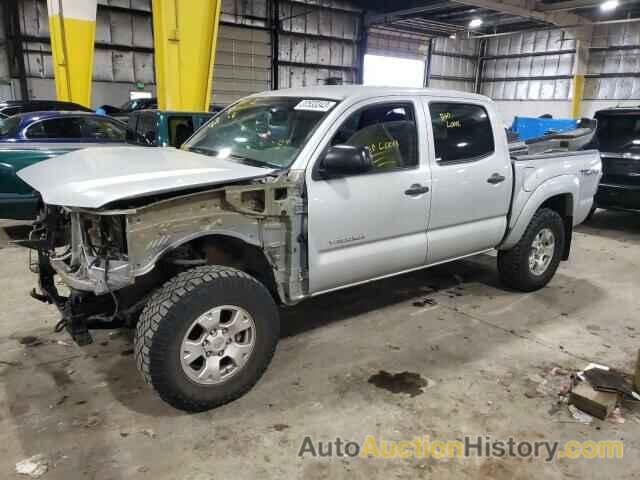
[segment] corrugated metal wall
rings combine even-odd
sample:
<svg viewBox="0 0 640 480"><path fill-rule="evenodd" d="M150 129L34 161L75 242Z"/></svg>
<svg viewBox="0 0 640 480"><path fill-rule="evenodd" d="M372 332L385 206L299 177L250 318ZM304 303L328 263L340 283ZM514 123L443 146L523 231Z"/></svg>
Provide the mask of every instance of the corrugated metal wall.
<svg viewBox="0 0 640 480"><path fill-rule="evenodd" d="M546 30L499 37L487 41L482 72L482 93L496 100L566 100L570 98L571 75L575 52L576 41L573 33L557 30Z"/></svg>
<svg viewBox="0 0 640 480"><path fill-rule="evenodd" d="M6 42L5 19L6 12L4 3L0 3L0 100L5 99L12 99L13 97L10 75L8 54Z"/></svg>
<svg viewBox="0 0 640 480"><path fill-rule="evenodd" d="M216 105L227 105L240 98L249 94L271 89L272 56L271 51L271 36L269 31L250 28L220 25L212 88L212 103Z"/></svg>
<svg viewBox="0 0 640 480"><path fill-rule="evenodd" d="M325 84L333 79L346 84L355 84L358 77L358 66L357 45L360 33L361 12L347 1L341 0L285 0L279 2L278 71L278 88L284 88Z"/></svg>
<svg viewBox="0 0 640 480"><path fill-rule="evenodd" d="M588 69L588 77L585 83L584 99L593 99L622 100L640 99L640 22L634 22L625 24L598 26L594 31Z"/></svg>
<svg viewBox="0 0 640 480"><path fill-rule="evenodd" d="M240 98L249 94L271 89L272 81L272 69L271 14L269 2L265 0L250 1L244 0L223 0L221 11L221 23L219 32L212 88L212 103L221 106L227 105Z"/></svg>
<svg viewBox="0 0 640 480"><path fill-rule="evenodd" d="M129 90L134 90L136 81L144 83L148 90L153 90L154 77L152 21L150 0L99 0L96 29L96 46L94 55L93 92L93 104L98 105L106 103L120 104L128 99ZM31 98L51 98L55 95L46 0L20 0L18 5L26 74ZM13 78L18 75L14 71Z"/></svg>
<svg viewBox="0 0 640 480"><path fill-rule="evenodd" d="M479 41L471 39L453 39L440 37L433 40L430 71L428 86L434 88L450 89L473 92L475 88L475 78L477 66Z"/></svg>
<svg viewBox="0 0 640 480"><path fill-rule="evenodd" d="M269 6L269 2L266 0L222 0L221 13L221 22L246 26L266 28L270 27L269 20L270 15Z"/></svg>
<svg viewBox="0 0 640 480"><path fill-rule="evenodd" d="M373 27L369 29L367 41L367 53L372 55L387 56L412 59L426 60L428 53L429 38L409 33L391 31Z"/></svg>

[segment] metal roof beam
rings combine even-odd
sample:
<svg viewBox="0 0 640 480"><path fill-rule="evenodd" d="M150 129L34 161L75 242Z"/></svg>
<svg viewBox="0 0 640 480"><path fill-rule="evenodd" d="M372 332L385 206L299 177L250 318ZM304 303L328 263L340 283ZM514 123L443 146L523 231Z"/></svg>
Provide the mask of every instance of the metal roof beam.
<svg viewBox="0 0 640 480"><path fill-rule="evenodd" d="M545 4L538 0L535 9L544 12L553 12L568 11L586 8L591 8L599 6L603 0L568 0L566 1L558 2L551 4ZM627 4L632 2L628 0L620 0L619 4Z"/></svg>
<svg viewBox="0 0 640 480"><path fill-rule="evenodd" d="M484 8L495 11L521 17L528 18L551 24L558 26L575 25L588 25L592 22L585 18L575 14L561 11L557 12L545 12L538 10L534 10L535 5L534 1L528 0L506 0L502 1L496 0L455 0L456 3Z"/></svg>
<svg viewBox="0 0 640 480"><path fill-rule="evenodd" d="M367 13L365 17L365 24L367 27L375 25L392 23L392 22L403 19L403 18L430 12L453 6L450 1L444 1L438 3L409 9L393 11L380 14L371 14Z"/></svg>

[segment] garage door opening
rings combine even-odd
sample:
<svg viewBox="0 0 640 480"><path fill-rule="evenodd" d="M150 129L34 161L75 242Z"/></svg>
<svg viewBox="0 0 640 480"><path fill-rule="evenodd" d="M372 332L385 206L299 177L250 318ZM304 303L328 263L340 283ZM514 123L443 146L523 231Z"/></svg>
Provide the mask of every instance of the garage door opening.
<svg viewBox="0 0 640 480"><path fill-rule="evenodd" d="M424 87L425 62L419 60L382 56L367 54L364 59L364 85L383 86L412 87L417 88Z"/></svg>

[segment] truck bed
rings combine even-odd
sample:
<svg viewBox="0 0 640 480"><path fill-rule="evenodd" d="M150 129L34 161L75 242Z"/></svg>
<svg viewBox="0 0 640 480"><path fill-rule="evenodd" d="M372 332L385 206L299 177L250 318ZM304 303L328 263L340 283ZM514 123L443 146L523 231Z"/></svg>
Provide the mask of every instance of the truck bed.
<svg viewBox="0 0 640 480"><path fill-rule="evenodd" d="M573 215L573 226L580 224L585 220L593 204L593 198L597 189L602 174L600 154L597 150L587 150L570 152L552 152L529 155L512 155L512 166L514 173L514 183L511 213L508 226L509 232L502 248L511 247L510 238L518 238L526 226L517 220L523 215L525 219L530 210L536 211L543 200L554 197L557 187L557 194L567 195L566 191L567 179L573 187L570 196ZM564 188L563 192L557 185L561 184ZM541 200L537 201L538 196Z"/></svg>

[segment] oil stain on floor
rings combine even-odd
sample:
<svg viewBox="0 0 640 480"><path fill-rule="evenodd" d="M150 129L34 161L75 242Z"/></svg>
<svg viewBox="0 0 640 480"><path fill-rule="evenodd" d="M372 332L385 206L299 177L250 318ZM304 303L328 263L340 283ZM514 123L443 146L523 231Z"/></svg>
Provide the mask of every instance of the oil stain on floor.
<svg viewBox="0 0 640 480"><path fill-rule="evenodd" d="M392 374L381 369L377 374L372 375L367 381L379 388L385 389L395 394L402 393L409 394L411 398L421 394L425 391L422 389L428 385L428 381L423 377L417 373L405 371L400 373Z"/></svg>

